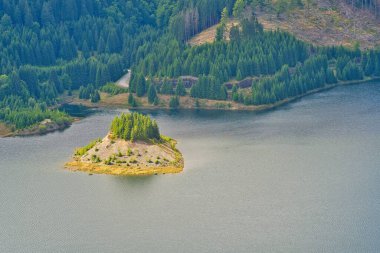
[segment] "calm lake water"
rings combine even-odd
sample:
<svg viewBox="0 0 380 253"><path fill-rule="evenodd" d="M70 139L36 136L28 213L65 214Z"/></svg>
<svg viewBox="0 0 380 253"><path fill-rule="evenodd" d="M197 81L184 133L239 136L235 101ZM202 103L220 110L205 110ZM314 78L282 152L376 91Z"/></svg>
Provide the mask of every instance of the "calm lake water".
<svg viewBox="0 0 380 253"><path fill-rule="evenodd" d="M305 98L295 103L270 112L256 114L247 112L149 112L159 123L162 133L176 138L185 159L185 170L182 174L134 178L90 175L63 170L63 165L70 157L75 147L83 146L91 140L106 135L111 119L124 110L100 111L75 124L63 132L36 137L0 139L0 252L380 252L380 83L342 87Z"/></svg>

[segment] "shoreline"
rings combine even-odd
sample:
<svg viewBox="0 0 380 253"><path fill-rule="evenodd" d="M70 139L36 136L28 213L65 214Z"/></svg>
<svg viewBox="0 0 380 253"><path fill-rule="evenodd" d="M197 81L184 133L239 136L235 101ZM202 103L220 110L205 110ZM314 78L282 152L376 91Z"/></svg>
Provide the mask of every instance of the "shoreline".
<svg viewBox="0 0 380 253"><path fill-rule="evenodd" d="M175 109L174 110L206 110L213 111L211 110L224 111L242 111L263 112L275 109L293 102L310 95L333 89L340 86L356 85L380 81L380 77L368 78L368 79L340 82L309 91L303 94L293 97L284 99L273 104L261 105L243 105L230 100L226 101L222 101L203 99L198 99L201 103L206 104L206 106L196 107L193 105L181 106ZM122 108L136 110L173 110L173 109L167 106L154 106L147 103L137 107L130 107L127 103L127 93L114 96L104 95L106 99L96 104L71 97L65 97L60 105L68 104L85 106L89 108L109 108L113 109ZM69 124L57 125L53 128L47 129L41 132L36 125L30 129L26 129L13 132L11 130L8 126L0 122L0 137L14 137L21 136L25 137L30 136L42 135L58 131L62 131L71 126L72 123L80 120L74 118ZM195 99L188 96L180 98L188 101L195 101ZM171 96L161 96L166 100ZM116 96L123 96L122 99L118 98L115 99ZM140 98L140 100L146 100L146 98Z"/></svg>
<svg viewBox="0 0 380 253"><path fill-rule="evenodd" d="M11 133L12 135L12 130L4 123L0 122L0 137L6 137L10 135Z"/></svg>
<svg viewBox="0 0 380 253"><path fill-rule="evenodd" d="M162 174L176 174L182 172L184 168L184 159L182 154L176 147L177 141L168 137L163 137L166 141L159 143L153 143L141 141L135 142L126 141L121 139L113 139L109 133L107 136L97 142L83 154L76 153L64 166L65 169L74 172L83 172L91 174L102 174L120 176L146 176ZM106 161L106 157L114 157L111 163L101 161ZM93 157L97 157L98 161L94 161ZM155 163L153 157L157 157Z"/></svg>
<svg viewBox="0 0 380 253"><path fill-rule="evenodd" d="M107 165L91 164L73 160L65 164L65 169L74 172L83 172L91 174L98 174L120 176L148 176L166 174L177 174L183 171L184 166L178 167L171 166L169 167L154 167L156 168L148 167L130 167L118 165Z"/></svg>
<svg viewBox="0 0 380 253"><path fill-rule="evenodd" d="M166 105L165 106L159 105L156 106L145 103L146 98L137 98L144 102L143 106L131 107L127 104L127 100L115 99L116 96L124 95L129 93L127 93L114 96L105 95L105 100L98 102L100 103L95 104L88 101L79 100L73 97L64 104L82 105L91 108L109 108L113 109L122 108L136 110L206 110L229 111L254 111L261 112L274 109L293 102L304 97L325 91L341 86L356 85L380 81L380 77L366 79L340 82L315 89L294 97L290 97L272 104L254 105L245 105L229 100L225 101L221 100L199 99L200 103L207 104L206 106L197 107L187 104L178 108L174 109ZM185 100L185 102L197 100L186 95L185 97L180 97L181 100ZM166 101L169 96L167 95L160 95ZM118 101L120 100L124 101L124 103Z"/></svg>
<svg viewBox="0 0 380 253"><path fill-rule="evenodd" d="M2 132L0 132L0 137L4 138L9 137L23 137L36 136L40 136L58 131L63 131L71 126L73 122L79 121L77 119L73 119L72 121L60 125L55 123L44 125L45 127L44 128L40 128L40 127L42 123L30 127L26 129L16 130L18 131L12 131L9 127L4 124L3 124L5 129L7 129Z"/></svg>
<svg viewBox="0 0 380 253"><path fill-rule="evenodd" d="M259 108L256 110L252 110L255 111L264 111L278 108L287 104L291 103L304 97L306 97L315 94L333 89L342 86L356 85L380 81L380 77L379 77L374 78L361 80L347 81L329 85L309 91L303 94L293 97L284 99L273 104L268 105L264 105L264 107L263 108ZM260 107L262 106L257 106Z"/></svg>

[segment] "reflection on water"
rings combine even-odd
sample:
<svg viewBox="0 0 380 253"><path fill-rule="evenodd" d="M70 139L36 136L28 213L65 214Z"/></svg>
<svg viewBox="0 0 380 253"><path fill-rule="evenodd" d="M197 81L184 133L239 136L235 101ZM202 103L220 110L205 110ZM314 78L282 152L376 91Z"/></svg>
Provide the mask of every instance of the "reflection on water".
<svg viewBox="0 0 380 253"><path fill-rule="evenodd" d="M119 186L124 186L127 188L134 187L144 188L148 186L157 176L152 175L152 176L132 177L124 177L112 176L112 180L116 182Z"/></svg>
<svg viewBox="0 0 380 253"><path fill-rule="evenodd" d="M85 106L84 105L68 104L64 104L58 108L60 109L58 110L65 112L71 116L74 117L78 117L80 118L88 116L96 112L96 110Z"/></svg>

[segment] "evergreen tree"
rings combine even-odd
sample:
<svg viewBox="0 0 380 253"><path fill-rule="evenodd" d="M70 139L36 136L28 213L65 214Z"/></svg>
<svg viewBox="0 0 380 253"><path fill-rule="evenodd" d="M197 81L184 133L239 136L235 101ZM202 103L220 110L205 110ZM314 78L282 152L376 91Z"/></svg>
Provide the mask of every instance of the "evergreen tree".
<svg viewBox="0 0 380 253"><path fill-rule="evenodd" d="M216 36L215 40L217 41L221 41L221 40L225 39L225 35L227 27L228 19L229 15L228 13L228 9L225 7L222 12L221 16L221 20L219 26L217 28L216 32Z"/></svg>
<svg viewBox="0 0 380 253"><path fill-rule="evenodd" d="M152 104L156 102L155 101L157 100L157 94L155 86L152 83L149 87L148 92L148 102Z"/></svg>
<svg viewBox="0 0 380 253"><path fill-rule="evenodd" d="M216 41L222 41L223 39L224 34L224 30L223 26L219 25L216 30L215 42Z"/></svg>
<svg viewBox="0 0 380 253"><path fill-rule="evenodd" d="M44 2L42 6L41 17L41 21L43 25L53 24L55 21L55 20L52 9L51 4L51 2Z"/></svg>
<svg viewBox="0 0 380 253"><path fill-rule="evenodd" d="M243 11L245 7L245 3L244 0L237 0L234 5L233 10L233 16L236 18L240 18L242 15Z"/></svg>
<svg viewBox="0 0 380 253"><path fill-rule="evenodd" d="M180 98L177 96L172 96L170 99L169 103L169 107L173 109L175 109L179 107L180 105Z"/></svg>
<svg viewBox="0 0 380 253"><path fill-rule="evenodd" d="M98 91L96 89L91 95L91 101L92 103L96 103L100 101L101 97L100 99L100 95Z"/></svg>
<svg viewBox="0 0 380 253"><path fill-rule="evenodd" d="M185 96L186 94L186 90L184 85L182 79L179 79L178 83L176 87L176 91L175 92L176 96Z"/></svg>
<svg viewBox="0 0 380 253"><path fill-rule="evenodd" d="M145 95L146 91L146 81L144 76L140 74L137 78L136 83L136 95L139 97L141 97Z"/></svg>
<svg viewBox="0 0 380 253"><path fill-rule="evenodd" d="M233 25L230 30L230 40L233 42L238 42L240 39L240 31L238 26L234 25Z"/></svg>
<svg viewBox="0 0 380 253"><path fill-rule="evenodd" d="M153 140L157 141L161 140L159 129L156 121L149 119L151 118L142 114L138 113L125 114L123 113L120 117L116 117L112 122L111 127L111 131L114 137L126 140L133 141L140 141L138 140L147 141Z"/></svg>
<svg viewBox="0 0 380 253"><path fill-rule="evenodd" d="M128 105L132 107L137 107L137 104L134 97L132 93L130 91L128 98Z"/></svg>
<svg viewBox="0 0 380 253"><path fill-rule="evenodd" d="M163 83L162 88L161 86L160 92L163 94L171 95L174 94L173 87L172 83L166 80Z"/></svg>

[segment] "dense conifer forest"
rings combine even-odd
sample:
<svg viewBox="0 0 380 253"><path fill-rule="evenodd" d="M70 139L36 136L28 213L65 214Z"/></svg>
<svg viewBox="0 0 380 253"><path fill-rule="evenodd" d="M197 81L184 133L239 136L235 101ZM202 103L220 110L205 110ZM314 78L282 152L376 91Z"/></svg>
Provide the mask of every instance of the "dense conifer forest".
<svg viewBox="0 0 380 253"><path fill-rule="evenodd" d="M279 31L264 31L253 13L240 14L238 4L245 4L238 0L233 8L236 18L240 19L240 25L235 25L228 31L223 23L223 16L228 14L221 15L221 22L218 28L222 31L215 36L222 36L221 40L216 37L216 42L193 47L181 43L175 38L168 36L163 37L149 54L137 64L133 70L134 76L131 82L131 91L137 91L138 96L142 96L141 87L146 81L141 81L142 77L148 77L148 80L163 80L160 92L164 94L173 94L171 85L164 81L167 77L176 79L181 76L193 76L198 77L198 81L190 88L190 96L197 98L224 100L230 99L248 105L271 104L287 98L304 94L309 91L342 81L362 80L366 77L380 76L380 49L361 51L358 46L350 49L341 46L327 47L317 47L306 43L285 32ZM250 90L242 89L236 84L230 98L225 83L233 81L237 83L247 78L253 78ZM229 33L229 42L225 38L227 33ZM227 8L223 12L228 13Z"/></svg>
<svg viewBox="0 0 380 253"><path fill-rule="evenodd" d="M143 58L154 42L167 31L169 26L174 30L180 20L185 27L182 39L218 22L222 8L226 6L232 7L234 0L221 0L209 2L205 0L192 1L156 0L151 1L133 0L128 1L120 0L93 1L89 0L0 0L0 30L2 35L0 39L0 70L1 74L0 93L1 108L0 120L17 128L23 128L38 122L41 118L49 118L51 114L49 108L57 102L57 97L66 91L81 90L82 97L87 99L98 100L97 90L108 82L117 80L133 63ZM196 26L192 20L196 20Z"/></svg>
<svg viewBox="0 0 380 253"><path fill-rule="evenodd" d="M61 95L77 92L81 99L88 99L95 103L100 100L99 90L115 95L127 91L111 84L123 75L127 69L132 69L130 93L127 103L134 107L137 103L132 93L139 97L147 96L150 104L159 104L158 94L175 95L169 105L174 108L179 106L179 97L188 94L193 97L221 100L232 99L237 102L248 104L259 104L272 103L338 81L359 80L365 77L380 75L380 50L362 52L358 49L347 49L342 47L318 48L301 41L287 33L279 31L265 32L252 11L246 12L246 5L260 5L266 1L204 0L180 1L170 0L105 0L101 1L83 0L0 0L0 120L16 129L22 129L48 118L58 123L68 121L70 117L54 109ZM219 23L216 43L193 47L187 45L187 40L200 31ZM236 85L230 93L224 83L232 81L238 82L246 78L253 78L251 89L242 89ZM188 91L181 82L173 84L169 81L185 75L196 77L198 81ZM227 29L225 24L230 16L240 20L240 24ZM366 1L364 7L376 6L374 1Z"/></svg>
<svg viewBox="0 0 380 253"><path fill-rule="evenodd" d="M112 122L111 127L111 131L114 136L118 138L130 141L136 141L143 140L141 141L156 140L161 140L159 129L157 123L148 116L142 114L136 113L131 113L129 114L123 114L119 117L116 117Z"/></svg>

